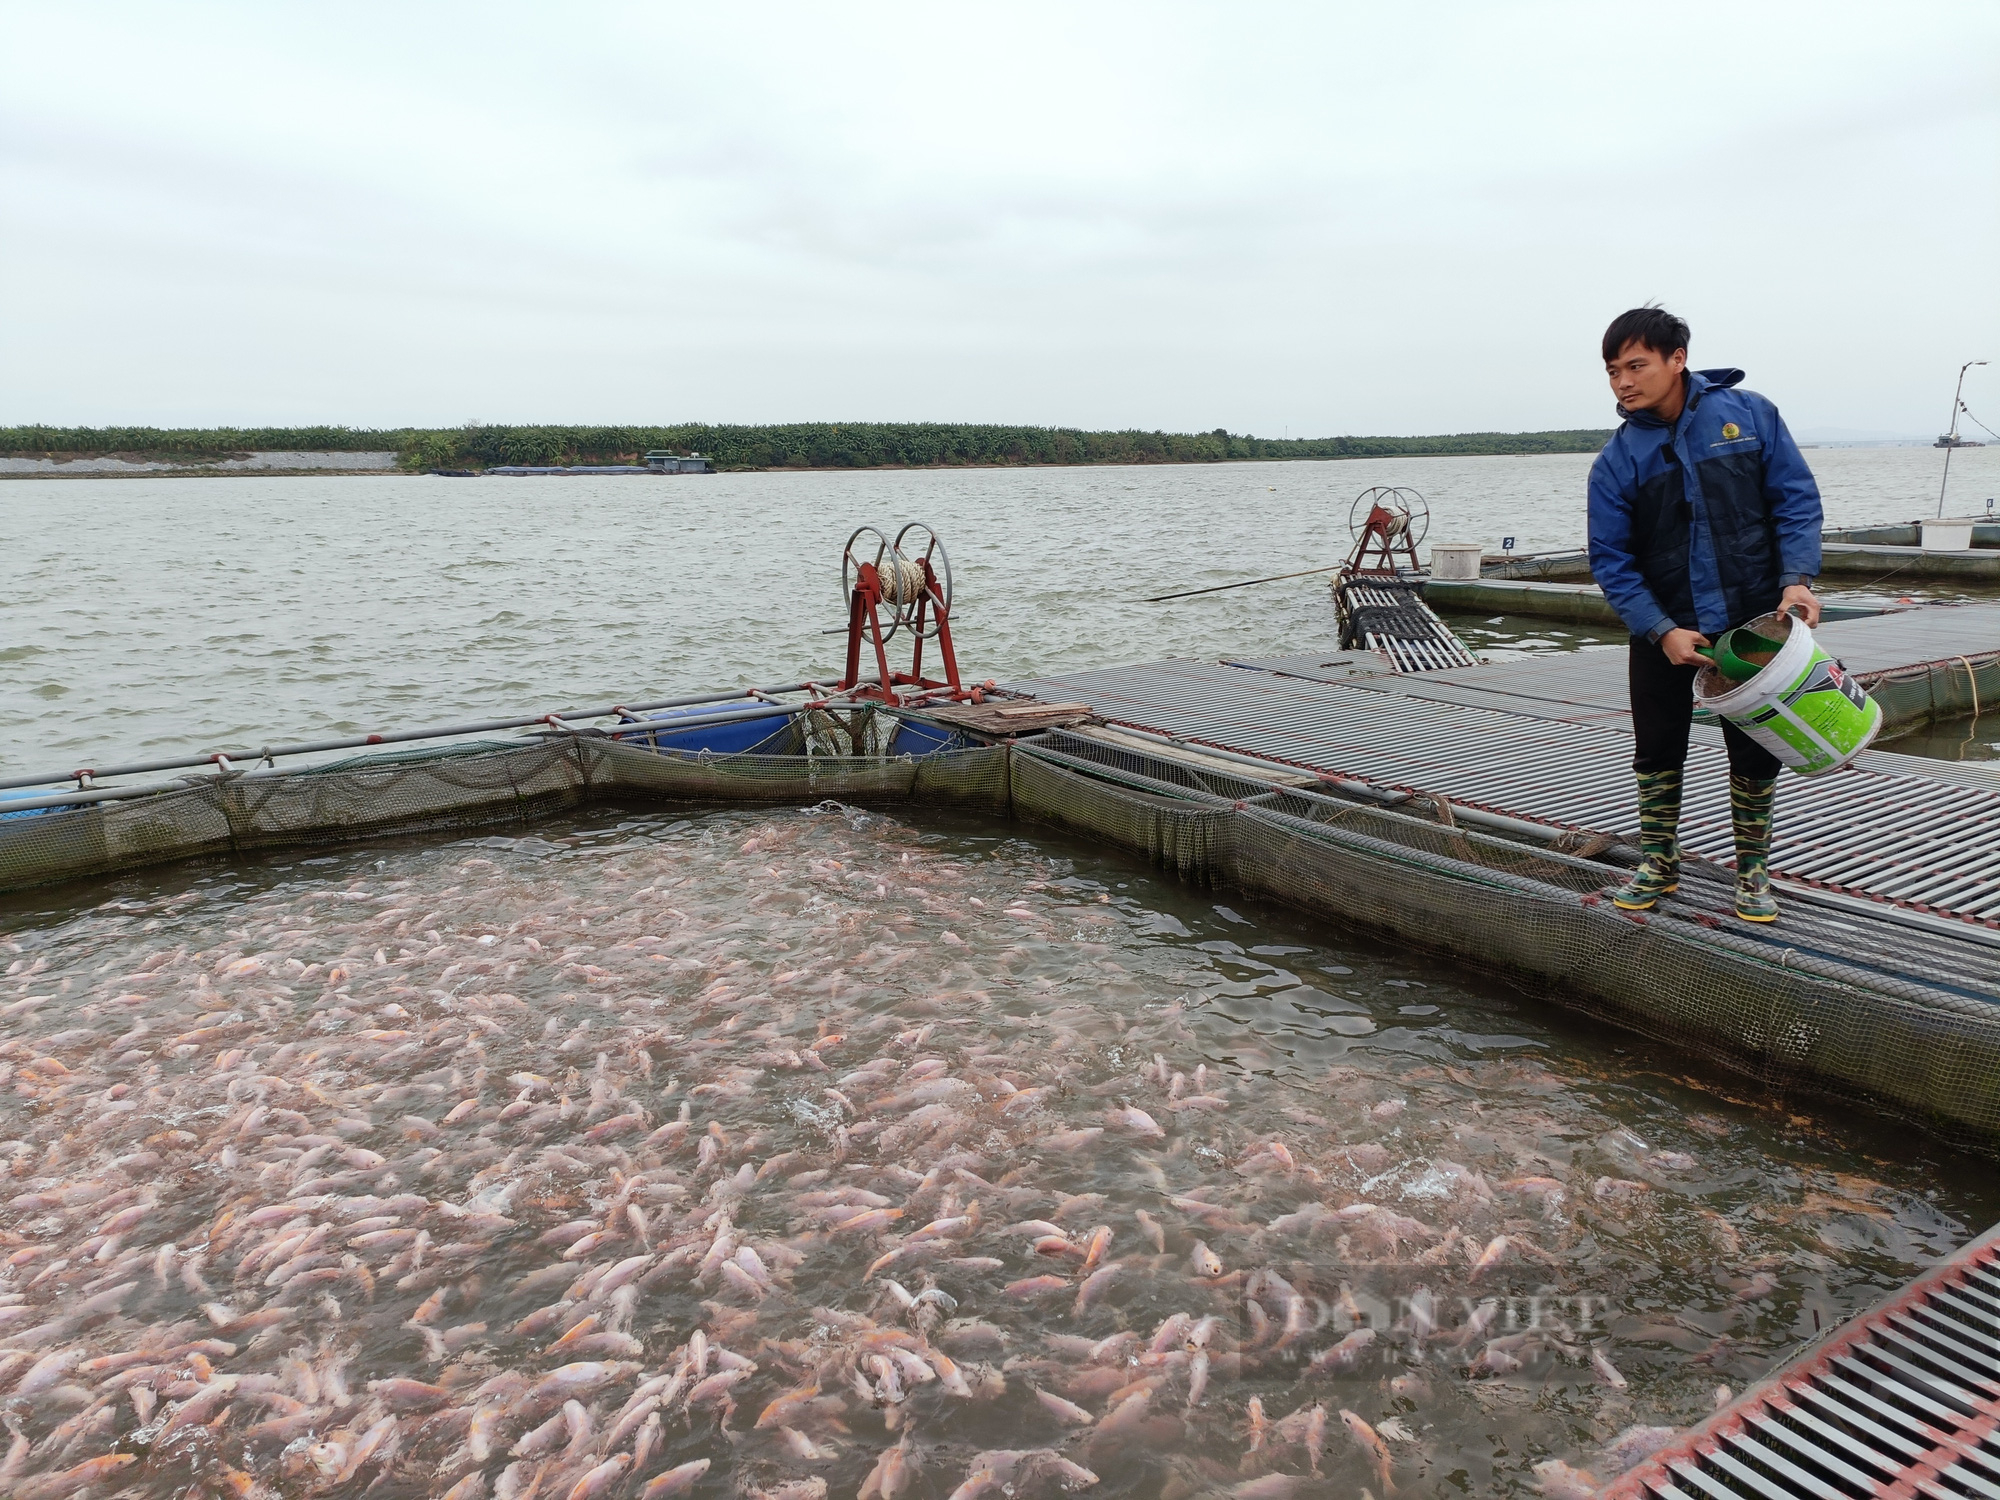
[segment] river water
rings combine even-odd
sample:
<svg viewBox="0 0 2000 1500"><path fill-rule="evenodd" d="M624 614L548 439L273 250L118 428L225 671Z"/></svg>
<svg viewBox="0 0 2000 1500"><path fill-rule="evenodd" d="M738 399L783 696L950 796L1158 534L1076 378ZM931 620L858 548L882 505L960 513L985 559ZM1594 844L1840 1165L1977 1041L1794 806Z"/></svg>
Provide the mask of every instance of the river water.
<svg viewBox="0 0 2000 1500"><path fill-rule="evenodd" d="M1877 1298L2000 1213L1991 1171L1850 1115L1829 1125L1743 1100L1618 1035L1567 1021L1454 970L1239 900L1224 905L1079 846L969 823L912 824L829 806L776 813L598 814L508 836L394 844L117 879L84 907L28 896L7 903L0 1156L8 1165L0 1375L17 1449L0 1469L24 1498L91 1463L138 1495L265 1493L626 1495L676 1472L708 1494L1235 1496L1425 1496L1561 1494L1616 1471L1809 1336Z"/></svg>
<svg viewBox="0 0 2000 1500"><path fill-rule="evenodd" d="M9 568L0 599L0 766L17 771L349 732L791 680L836 666L837 637L814 634L845 623L836 563L853 528L925 520L943 533L957 574L956 626L964 669L977 678L1056 672L1171 655L1274 654L1331 644L1333 620L1323 577L1158 604L1143 597L1329 564L1347 553L1349 506L1371 484L1413 486L1433 508L1433 536L1536 550L1579 544L1588 455L1168 467L752 474L644 479L237 478L8 481L0 486ZM1926 449L1812 449L1832 525L1933 512L1940 454ZM2000 447L1954 455L1953 508L1977 508L2000 487Z"/></svg>
<svg viewBox="0 0 2000 1500"><path fill-rule="evenodd" d="M1456 969L1281 910L1203 896L1069 840L950 819L895 820L833 806L775 813L596 810L522 831L152 871L0 903L0 1403L8 1493L263 1494L522 1496L1151 1496L1560 1495L1612 1472L2000 1215L1991 1168L1859 1115L1800 1114ZM1311 644L1331 629L1317 579L1162 608L1136 596L1321 562L1341 551L1346 503L1369 482L1424 488L1447 536L1573 543L1583 458L1189 469L731 476L654 481L349 479L16 482L0 490L21 565L0 607L8 756L172 749L795 677L840 609L831 560L854 523L930 519L955 546L965 665L980 676ZM1896 518L1921 469L1906 451L1816 452L1836 521Z"/></svg>

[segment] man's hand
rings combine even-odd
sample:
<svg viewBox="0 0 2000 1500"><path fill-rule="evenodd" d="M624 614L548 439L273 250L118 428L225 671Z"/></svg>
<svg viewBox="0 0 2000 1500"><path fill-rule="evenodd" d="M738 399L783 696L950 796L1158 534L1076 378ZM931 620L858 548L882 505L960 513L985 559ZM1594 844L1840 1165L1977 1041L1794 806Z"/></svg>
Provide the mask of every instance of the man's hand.
<svg viewBox="0 0 2000 1500"><path fill-rule="evenodd" d="M1700 667L1707 664L1707 659L1696 652L1696 647L1707 647L1712 644L1706 636L1692 629L1677 628L1662 636L1659 643L1668 660L1677 665Z"/></svg>
<svg viewBox="0 0 2000 1500"><path fill-rule="evenodd" d="M1801 617L1808 628L1815 628L1820 624L1822 605L1807 585L1798 584L1787 587L1783 592L1780 608L1780 614L1789 611Z"/></svg>

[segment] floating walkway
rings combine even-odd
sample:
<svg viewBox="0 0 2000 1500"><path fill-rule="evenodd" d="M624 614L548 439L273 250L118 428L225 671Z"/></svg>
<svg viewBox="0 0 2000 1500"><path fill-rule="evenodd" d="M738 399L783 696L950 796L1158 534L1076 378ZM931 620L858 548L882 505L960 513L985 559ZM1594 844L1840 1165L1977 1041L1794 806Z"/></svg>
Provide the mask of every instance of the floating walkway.
<svg viewBox="0 0 2000 1500"><path fill-rule="evenodd" d="M1358 648L1380 654L1397 673L1423 673L1478 664L1475 656L1428 606L1421 580L1364 575L1338 580L1334 588L1344 624L1342 639L1354 641Z"/></svg>
<svg viewBox="0 0 2000 1500"><path fill-rule="evenodd" d="M1844 1500L1848 1497L1927 1497L1931 1500L1989 1500L2000 1495L2000 1229L1965 1246L1870 1312L1828 1331L1773 1375L1685 1436L1600 1492L1599 1500Z"/></svg>
<svg viewBox="0 0 2000 1500"><path fill-rule="evenodd" d="M1828 532L1822 544L1821 578L1832 576L1889 581L1947 580L1965 583L2000 583L2000 544L1977 545L1960 550L1917 546L1913 535L1908 544L1842 540L1844 533ZM1592 577L1588 554L1583 549L1496 559L1481 568L1484 578L1587 583ZM1900 535L1915 528L1886 527L1866 529L1856 535ZM2000 526L1975 526L1975 542L2000 533Z"/></svg>
<svg viewBox="0 0 2000 1500"><path fill-rule="evenodd" d="M1622 648L1412 675L1385 672L1371 653L1336 653L1215 662L1170 661L1016 682L1009 686L1040 698L1084 701L1109 721L1399 791L1432 797L1558 832L1635 836L1638 820ZM1784 778L1772 856L1774 877L1862 902L1883 903L2000 932L2000 764L1942 762L1872 750L1847 771L1819 779ZM1879 692L1898 681L1921 681L1926 716L1935 711L1933 667L1956 667L1970 699L1979 693L1983 673L2000 701L2000 607L1960 605L1824 624L1819 637ZM1719 728L1696 728L1682 838L1691 851L1724 866L1732 863L1726 763Z"/></svg>
<svg viewBox="0 0 2000 1500"><path fill-rule="evenodd" d="M1814 635L1843 661L1884 708L1884 733L1891 736L1936 723L1958 719L2000 706L2000 605L1928 605L1888 612L1829 608ZM1479 668L1474 675L1434 674L1430 681L1450 680L1469 690L1486 694L1490 706L1506 706L1498 698L1510 698L1516 711L1528 711L1531 699L1560 706L1581 696L1620 715L1626 704L1626 654L1622 646L1610 651L1558 653Z"/></svg>

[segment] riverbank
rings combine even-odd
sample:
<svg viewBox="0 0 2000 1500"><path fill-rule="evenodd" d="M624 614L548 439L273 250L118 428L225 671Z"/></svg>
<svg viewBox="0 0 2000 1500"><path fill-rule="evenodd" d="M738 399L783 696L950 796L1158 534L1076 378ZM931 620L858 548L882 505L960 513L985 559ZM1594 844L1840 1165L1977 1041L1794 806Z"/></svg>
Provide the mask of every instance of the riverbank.
<svg viewBox="0 0 2000 1500"><path fill-rule="evenodd" d="M237 474L275 476L381 474L398 472L398 454L392 450L375 451L299 451L247 452L196 461L172 453L54 454L0 456L0 478L210 477Z"/></svg>
<svg viewBox="0 0 2000 1500"><path fill-rule="evenodd" d="M1272 439L1226 432L1102 431L993 424L883 423L804 423L771 425L684 425L665 427L481 425L450 429L354 429L327 427L240 429L66 428L38 426L0 428L0 476L126 473L220 473L284 467L296 472L364 472L629 463L654 450L707 455L718 469L728 471L987 468L1204 463L1265 460L1530 455L1596 452L1610 436L1608 430ZM280 455L326 460L282 466L245 462Z"/></svg>

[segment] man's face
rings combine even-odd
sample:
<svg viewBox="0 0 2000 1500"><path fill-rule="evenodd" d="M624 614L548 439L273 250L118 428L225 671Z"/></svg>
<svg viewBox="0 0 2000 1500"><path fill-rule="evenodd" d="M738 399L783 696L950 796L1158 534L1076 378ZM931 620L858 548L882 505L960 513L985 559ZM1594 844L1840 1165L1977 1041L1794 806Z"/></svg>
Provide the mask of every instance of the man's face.
<svg viewBox="0 0 2000 1500"><path fill-rule="evenodd" d="M1606 367L1611 388L1619 404L1629 411L1651 410L1668 401L1678 390L1687 359L1684 348L1665 356L1635 340L1628 343Z"/></svg>

